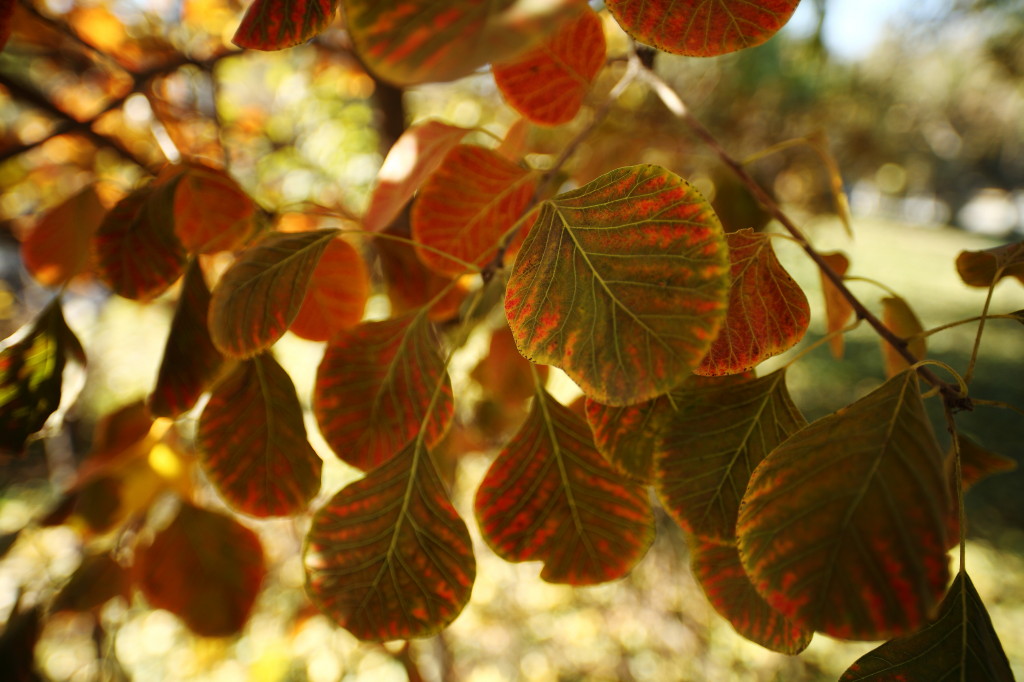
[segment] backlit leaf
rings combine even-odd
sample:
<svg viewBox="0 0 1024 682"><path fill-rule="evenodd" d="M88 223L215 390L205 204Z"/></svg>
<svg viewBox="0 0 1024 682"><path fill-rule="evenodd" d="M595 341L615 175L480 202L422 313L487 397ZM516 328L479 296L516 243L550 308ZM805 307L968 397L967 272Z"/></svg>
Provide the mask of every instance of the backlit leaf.
<svg viewBox="0 0 1024 682"><path fill-rule="evenodd" d="M232 40L239 47L261 50L278 50L301 44L325 30L333 20L338 5L337 0L255 0L248 8Z"/></svg>
<svg viewBox="0 0 1024 682"><path fill-rule="evenodd" d="M726 234L731 264L732 284L725 323L696 373L714 376L738 373L754 368L763 361L787 350L800 341L809 325L810 311L805 293L776 259L769 235L755 232L749 228Z"/></svg>
<svg viewBox="0 0 1024 682"><path fill-rule="evenodd" d="M587 585L610 581L626 575L643 556L653 540L653 514L645 487L625 481L599 454L584 420L543 392L536 397L528 420L493 462L477 492L475 506L483 537L496 552L508 561L543 561L541 578L549 582Z"/></svg>
<svg viewBox="0 0 1024 682"><path fill-rule="evenodd" d="M572 120L579 110L595 76L605 64L606 46L602 23L597 13L587 8L574 21L564 23L560 29L536 48L512 61L494 65L493 70L495 80L501 93L512 107L536 124L555 126Z"/></svg>
<svg viewBox="0 0 1024 682"><path fill-rule="evenodd" d="M308 340L325 341L338 332L356 325L362 318L370 290L369 276L360 252L346 241L335 239L329 243L314 271L301 307L289 329L293 333Z"/></svg>
<svg viewBox="0 0 1024 682"><path fill-rule="evenodd" d="M429 120L422 123L411 126L401 135L389 151L377 176L376 184L371 195L369 206L363 219L363 226L369 231L380 231L389 225L397 216L430 174L434 171L445 157L470 130L434 120Z"/></svg>
<svg viewBox="0 0 1024 682"><path fill-rule="evenodd" d="M785 369L750 381L695 387L672 393L677 409L667 415L655 457L656 490L667 511L687 531L701 537L729 543L734 542L738 511L752 471L774 448L805 426L806 422L790 398L785 383Z"/></svg>
<svg viewBox="0 0 1024 682"><path fill-rule="evenodd" d="M759 45L770 38L786 24L798 5L800 0L717 0L710 2L703 0L607 0L606 5L623 29L637 40L667 52L691 56L709 57Z"/></svg>
<svg viewBox="0 0 1024 682"><path fill-rule="evenodd" d="M426 82L453 80L470 74L487 63L507 60L521 53L556 30L562 23L575 17L587 4L581 0L555 0L539 3L529 0L389 0L342 0L348 30L357 51L365 63L380 77L397 85L412 85Z"/></svg>
<svg viewBox="0 0 1024 682"><path fill-rule="evenodd" d="M957 270L962 280L970 286L986 288L1005 277L1014 277L1024 284L1024 242L1018 242L980 251L964 251L959 254L956 261Z"/></svg>
<svg viewBox="0 0 1024 682"><path fill-rule="evenodd" d="M467 527L452 506L428 451L418 439L364 478L344 488L314 515L307 539L304 559L307 575L307 593L318 608L362 640L377 641L423 637L434 634L455 619L469 599L477 568Z"/></svg>
<svg viewBox="0 0 1024 682"><path fill-rule="evenodd" d="M672 173L655 166L637 166L617 169L586 185L545 202L539 218L527 236L506 288L505 311L520 351L533 362L561 367L591 398L608 405L629 405L663 394L681 383L703 359L725 316L729 284L728 254L722 228L709 205L693 187Z"/></svg>
<svg viewBox="0 0 1024 682"><path fill-rule="evenodd" d="M959 573L940 607L937 618L918 632L887 642L858 659L842 676L841 682L905 680L961 680L967 682L1013 682L1014 676L986 609L967 573Z"/></svg>
<svg viewBox="0 0 1024 682"><path fill-rule="evenodd" d="M283 335L298 313L314 271L327 246L338 234L337 230L328 229L296 233L269 233L240 255L233 265L225 272L213 293L211 302L210 331L215 346L225 355L241 358L250 357L269 347Z"/></svg>
<svg viewBox="0 0 1024 682"><path fill-rule="evenodd" d="M672 407L668 397L660 397L632 405L620 406L608 406L587 397L585 401L585 414L593 434L595 445L604 458L623 474L645 483L653 483L655 478L654 458L656 442Z"/></svg>
<svg viewBox="0 0 1024 682"><path fill-rule="evenodd" d="M230 251L240 248L253 233L256 208L254 201L241 189L235 180L222 171L196 164L191 164L185 167L176 187L174 202L174 218L176 234L184 247L191 253L212 253L220 251Z"/></svg>
<svg viewBox="0 0 1024 682"><path fill-rule="evenodd" d="M21 248L22 258L26 268L38 282L46 286L59 286L85 269L89 258L91 240L106 212L96 192L94 185L88 185L42 217L23 242Z"/></svg>
<svg viewBox="0 0 1024 682"><path fill-rule="evenodd" d="M793 655L805 650L812 637L812 631L800 627L775 610L758 594L743 568L736 545L695 539L690 544L692 572L711 604L720 615L731 623L738 633L749 640L776 652Z"/></svg>
<svg viewBox="0 0 1024 682"><path fill-rule="evenodd" d="M837 637L852 639L881 639L911 631L923 625L944 592L948 579L945 530L950 501L939 450L922 402L915 373L908 370L841 411L812 423L776 448L754 471L740 510L737 527L741 557L754 585L772 606L801 626Z"/></svg>
<svg viewBox="0 0 1024 682"><path fill-rule="evenodd" d="M211 296L198 261L193 260L186 271L182 288L168 336L155 387L149 399L149 408L154 416L175 417L191 409L216 378L225 361L212 342L208 329L208 314Z"/></svg>
<svg viewBox="0 0 1024 682"><path fill-rule="evenodd" d="M235 508L245 513L260 517L293 515L302 512L319 490L322 461L307 441L302 408L291 379L269 352L240 363L214 390L199 419L197 441L203 468L222 496Z"/></svg>
<svg viewBox="0 0 1024 682"><path fill-rule="evenodd" d="M488 399L497 401L508 409L513 409L535 395L533 374L534 369L539 373L542 379L547 376L547 368L542 365L531 370L531 363L519 354L510 330L503 325L492 333L488 351L471 373L471 377L479 383Z"/></svg>
<svg viewBox="0 0 1024 682"><path fill-rule="evenodd" d="M452 282L451 278L444 277L428 269L418 258L415 250L406 244L388 240L373 240L379 260L393 314L399 315L417 310L433 300ZM447 321L456 317L460 306L467 294L467 288L460 283L448 289L446 293L429 308L428 317L435 321ZM409 238L408 231L404 235L394 230L393 224L384 232Z"/></svg>
<svg viewBox="0 0 1024 682"><path fill-rule="evenodd" d="M833 282L823 274L820 274L825 307L827 332L832 333L837 332L845 327L854 313L853 308ZM848 270L850 263L848 258L841 252L819 254L837 275L844 276ZM836 359L842 358L844 351L844 338L842 334L837 334L831 338L829 343L832 354Z"/></svg>
<svg viewBox="0 0 1024 682"><path fill-rule="evenodd" d="M528 207L536 186L536 175L519 167L489 149L468 145L459 145L450 151L422 188L411 212L412 235L415 241L479 266L483 266L494 257L500 238L521 216ZM423 263L438 273L454 277L467 272L465 266L432 250L417 247L417 254Z"/></svg>
<svg viewBox="0 0 1024 682"><path fill-rule="evenodd" d="M262 548L255 533L228 516L182 503L179 513L169 526L157 533L151 545L136 550L134 569L136 583L150 604L175 614L196 634L211 637L221 637L237 634L246 623L261 585L265 569Z"/></svg>
<svg viewBox="0 0 1024 682"><path fill-rule="evenodd" d="M341 459L362 470L371 470L390 459L416 435L429 411L424 440L430 447L442 437L454 411L450 383L429 322L422 313L402 317L378 322L369 322L339 333L329 343L317 373L313 409L324 438ZM431 408L431 401L439 382L442 390Z"/></svg>
<svg viewBox="0 0 1024 682"><path fill-rule="evenodd" d="M882 299L883 311L882 320L898 337L903 338L913 337L923 331L923 327L910 307L904 299L897 297L886 297ZM906 360L885 340L880 340L887 378L894 376L909 366ZM907 349L919 360L924 359L926 351L926 343L924 337L919 337L910 341Z"/></svg>

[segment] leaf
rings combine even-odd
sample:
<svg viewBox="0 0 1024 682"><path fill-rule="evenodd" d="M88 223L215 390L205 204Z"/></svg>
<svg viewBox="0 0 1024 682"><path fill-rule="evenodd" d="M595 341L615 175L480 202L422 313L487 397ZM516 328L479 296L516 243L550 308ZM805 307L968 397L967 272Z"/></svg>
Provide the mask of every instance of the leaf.
<svg viewBox="0 0 1024 682"><path fill-rule="evenodd" d="M660 397L632 405L620 406L608 406L587 397L585 401L585 413L597 448L601 455L622 474L643 483L653 483L655 479L654 456L656 442L672 407L668 397Z"/></svg>
<svg viewBox="0 0 1024 682"><path fill-rule="evenodd" d="M188 256L175 234L173 206L177 178L143 187L124 198L107 214L93 238L100 278L109 285L114 292L126 298L145 301L155 297L167 289L181 276Z"/></svg>
<svg viewBox="0 0 1024 682"><path fill-rule="evenodd" d="M493 258L502 235L509 230L528 208L536 186L536 175L519 167L489 149L468 145L459 145L450 151L422 188L411 212L412 235L417 244L417 255L423 263L436 272L453 278L468 271L465 266L435 251L438 250L481 267Z"/></svg>
<svg viewBox="0 0 1024 682"><path fill-rule="evenodd" d="M434 634L454 620L468 601L477 570L468 529L451 504L429 453L418 438L361 480L344 488L314 515L306 543L304 560L307 576L307 592L313 604L361 640L378 641L424 637Z"/></svg>
<svg viewBox="0 0 1024 682"><path fill-rule="evenodd" d="M134 577L144 596L153 607L167 610L176 615L196 634L208 637L223 637L238 633L246 623L261 585L265 570L262 547L255 533L228 516L182 503L178 514L168 527L157 533L151 545L138 549L135 556Z"/></svg>
<svg viewBox="0 0 1024 682"><path fill-rule="evenodd" d="M197 164L188 164L184 168L176 187L174 202L174 215L175 231L183 246L191 253L213 253L221 251L232 251L242 247L255 230L256 204L241 188L235 180L222 171Z"/></svg>
<svg viewBox="0 0 1024 682"><path fill-rule="evenodd" d="M54 599L50 612L71 611L83 612L92 611L96 612L112 598L119 596L130 599L130 580L127 572L108 552L86 555L81 564Z"/></svg>
<svg viewBox="0 0 1024 682"><path fill-rule="evenodd" d="M604 65L606 54L606 45L602 22L598 14L588 8L572 21L564 24L538 47L510 62L494 65L493 74L498 87L508 103L532 122L542 125L554 126L569 122L576 116L597 74Z"/></svg>
<svg viewBox="0 0 1024 682"><path fill-rule="evenodd" d="M450 382L429 323L421 313L383 321L365 323L335 336L328 345L317 373L312 407L324 438L342 460L367 472L386 462L415 437L428 414L424 439L427 446L434 446L445 433L454 412ZM440 391L434 403L434 392L440 383Z"/></svg>
<svg viewBox="0 0 1024 682"><path fill-rule="evenodd" d="M71 358L84 366L85 358L81 345L64 320L59 298L54 298L34 321L24 337L0 349L0 452L21 455L30 436L42 429L48 418L57 410L61 403L63 372L67 359Z"/></svg>
<svg viewBox="0 0 1024 682"><path fill-rule="evenodd" d="M325 30L333 20L339 0L255 0L248 8L232 40L234 44L242 48L262 50L279 50L298 45L307 41Z"/></svg>
<svg viewBox="0 0 1024 682"><path fill-rule="evenodd" d="M728 254L722 228L707 202L686 181L659 167L646 165L617 169L578 189L560 195L544 203L539 218L527 236L514 267L506 290L505 311L520 352L532 361L562 368L591 398L611 406L633 404L663 394L681 383L703 359L725 316L729 284Z"/></svg>
<svg viewBox="0 0 1024 682"><path fill-rule="evenodd" d="M492 332L487 353L472 371L471 377L479 383L486 397L497 402L506 410L513 410L534 396L535 391L533 375L534 368L543 380L547 375L547 368L543 366L531 368L531 363L519 354L510 330L504 325Z"/></svg>
<svg viewBox="0 0 1024 682"><path fill-rule="evenodd" d="M542 391L537 396L526 422L493 462L477 492L475 507L482 534L495 553L509 561L543 561L541 577L548 582L587 585L610 581L625 576L645 554L653 539L653 514L646 490L640 485L625 481L598 453L585 421Z"/></svg>
<svg viewBox="0 0 1024 682"><path fill-rule="evenodd" d="M844 328L854 313L853 308L833 282L822 273L820 275L825 306L827 333L834 333ZM821 257L833 271L841 277L845 275L848 270L850 263L849 259L841 252L821 253ZM844 353L844 337L840 334L836 334L830 340L830 347L834 358L841 359Z"/></svg>
<svg viewBox="0 0 1024 682"><path fill-rule="evenodd" d="M722 617L729 621L740 635L770 650L789 655L796 655L807 647L813 635L812 631L802 628L775 611L758 593L744 571L736 545L696 539L690 543L692 573L711 604Z"/></svg>
<svg viewBox="0 0 1024 682"><path fill-rule="evenodd" d="M810 317L810 309L804 292L777 260L771 245L771 236L748 229L727 233L732 281L725 323L696 372L703 375L717 376L744 372L796 345L806 332Z"/></svg>
<svg viewBox="0 0 1024 682"><path fill-rule="evenodd" d="M882 299L883 311L882 322L899 337L906 339L915 336L923 331L923 327L910 307L905 300L899 297L886 297ZM908 363L885 339L880 339L886 375L890 378L909 367ZM919 360L924 359L926 352L926 343L924 337L919 337L908 342L907 349Z"/></svg>
<svg viewBox="0 0 1024 682"><path fill-rule="evenodd" d="M212 343L207 323L211 296L198 261L192 260L187 269L158 373L156 384L148 401L149 410L156 417L176 417L188 411L195 405L199 398L214 382L224 364L224 358Z"/></svg>
<svg viewBox="0 0 1024 682"><path fill-rule="evenodd" d="M755 46L764 43L786 24L797 7L799 0L717 0L713 3L702 0L607 0L606 5L623 29L637 40L673 54L703 57L715 56Z"/></svg>
<svg viewBox="0 0 1024 682"><path fill-rule="evenodd" d="M962 434L958 433L961 464L962 490L965 492L982 480L990 476L1011 471L1017 468L1016 460L988 450ZM960 512L958 504L953 504L949 511L947 530L947 547L951 549L959 545L960 537ZM951 499L957 500L957 484L955 451L951 446L944 461Z"/></svg>
<svg viewBox="0 0 1024 682"><path fill-rule="evenodd" d="M844 639L881 639L911 631L923 625L948 584L945 530L950 501L940 453L921 399L915 372L905 371L845 409L811 424L774 449L753 473L739 513L737 528L742 561L755 586L772 606L803 627Z"/></svg>
<svg viewBox="0 0 1024 682"><path fill-rule="evenodd" d="M210 317L210 333L215 346L227 356L239 358L250 357L268 348L281 337L298 314L314 271L327 246L338 234L337 230L327 229L296 233L269 233L240 255L233 265L225 272L212 295Z"/></svg>
<svg viewBox="0 0 1024 682"><path fill-rule="evenodd" d="M89 185L57 206L41 218L23 242L21 247L22 259L28 272L41 284L52 287L59 286L86 269L90 252L89 245L106 212L96 192L94 185Z"/></svg>
<svg viewBox="0 0 1024 682"><path fill-rule="evenodd" d="M304 300L289 330L300 337L315 341L325 341L340 331L358 324L362 318L370 290L369 275L360 253L349 243L340 239L336 239L329 242L312 275Z"/></svg>
<svg viewBox="0 0 1024 682"><path fill-rule="evenodd" d="M302 408L291 379L270 353L264 353L242 363L215 388L199 419L197 441L204 470L217 489L235 509L257 517L288 516L303 512L320 488L321 460L307 441Z"/></svg>
<svg viewBox="0 0 1024 682"><path fill-rule="evenodd" d="M0 0L0 50L5 46L12 32L13 18L16 4L15 0Z"/></svg>
<svg viewBox="0 0 1024 682"><path fill-rule="evenodd" d="M667 415L654 457L657 493L665 508L684 530L705 539L733 543L736 536L736 522L740 504L753 470L773 449L806 426L806 422L790 398L785 383L785 369L748 381L696 387L672 393L677 409Z"/></svg>
<svg viewBox="0 0 1024 682"><path fill-rule="evenodd" d="M414 249L407 244L388 240L375 240L374 246L377 253L393 314L397 316L415 311L433 301L452 282L451 278L443 277L425 267L417 257ZM452 287L429 308L428 317L435 321L446 321L457 317L460 306L467 294L467 288L459 283ZM403 236L392 224L384 232L409 238L407 230Z"/></svg>
<svg viewBox="0 0 1024 682"><path fill-rule="evenodd" d="M1005 277L1014 277L1024 284L1024 241L978 251L964 251L959 254L956 261L957 270L964 283L970 286L988 288Z"/></svg>
<svg viewBox="0 0 1024 682"><path fill-rule="evenodd" d="M539 3L528 0L389 0L342 0L347 28L357 52L369 68L381 78L399 86L453 80L470 74L487 63L511 59L558 29L561 24L575 17L586 5L582 0L555 0Z"/></svg>
<svg viewBox="0 0 1024 682"><path fill-rule="evenodd" d="M434 120L428 121L408 127L390 149L379 172L363 222L364 229L375 232L380 231L392 223L425 180L440 164L445 157L470 130Z"/></svg>
<svg viewBox="0 0 1024 682"><path fill-rule="evenodd" d="M936 619L916 633L887 642L858 659L842 676L841 682L852 682L858 680L960 680L967 682L1012 682L1014 678L1007 658L983 603L967 573L959 573L940 607Z"/></svg>

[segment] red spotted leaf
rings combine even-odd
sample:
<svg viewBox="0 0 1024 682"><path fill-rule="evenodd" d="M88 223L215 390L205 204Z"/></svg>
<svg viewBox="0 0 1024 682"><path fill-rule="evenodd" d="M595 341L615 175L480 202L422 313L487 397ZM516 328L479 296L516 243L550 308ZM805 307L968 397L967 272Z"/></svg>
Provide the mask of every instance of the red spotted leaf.
<svg viewBox="0 0 1024 682"><path fill-rule="evenodd" d="M378 322L369 322L339 333L329 343L317 373L313 402L313 409L324 438L341 459L362 470L371 470L388 460L415 437L427 415L425 441L428 446L437 443L444 434L454 412L450 383L429 322L422 313ZM440 389L435 400L435 392L440 384Z"/></svg>
<svg viewBox="0 0 1024 682"><path fill-rule="evenodd" d="M724 319L730 279L727 248L722 228L709 205L692 186L672 173L653 165L617 169L578 189L560 195L544 203L539 217L527 236L506 288L505 311L520 352L535 362L562 368L591 398L608 405L629 405L663 394L680 384L701 362Z"/></svg>
<svg viewBox="0 0 1024 682"><path fill-rule="evenodd" d="M453 508L430 455L418 438L381 466L368 473L365 478L344 488L314 515L306 543L304 559L307 577L307 593L317 607L361 640L381 641L430 636L454 620L468 601L477 570L467 527Z"/></svg>
<svg viewBox="0 0 1024 682"><path fill-rule="evenodd" d="M225 272L213 293L210 316L210 332L215 346L227 356L241 358L250 357L268 348L282 336L298 314L317 264L329 244L338 234L337 230L326 229L296 233L270 232L240 255L233 265Z"/></svg>
<svg viewBox="0 0 1024 682"><path fill-rule="evenodd" d="M826 328L829 333L837 332L845 327L854 313L853 307L836 286L829 278L822 274L821 279L826 315ZM841 277L845 275L850 265L849 259L842 253L822 253L821 256L833 271ZM844 350L844 338L841 334L837 334L830 339L830 346L833 356L837 359L842 358Z"/></svg>
<svg viewBox="0 0 1024 682"><path fill-rule="evenodd" d="M766 376L743 382L732 381L672 392L676 408L667 415L655 457L656 490L667 511L687 531L700 537L731 544L736 536L736 521L741 501L753 470L772 450L807 424L787 393L784 369Z"/></svg>
<svg viewBox="0 0 1024 682"><path fill-rule="evenodd" d="M959 254L956 261L957 270L964 283L970 286L987 288L1005 277L1014 277L1024 284L1024 242L1018 242L980 251L964 251Z"/></svg>
<svg viewBox="0 0 1024 682"><path fill-rule="evenodd" d="M191 253L210 253L239 249L249 238L255 230L256 204L239 186L232 178L222 171L196 164L186 165L177 184L174 202L175 231L183 246Z"/></svg>
<svg viewBox="0 0 1024 682"><path fill-rule="evenodd" d="M721 616L730 622L740 635L770 650L795 656L807 647L812 637L812 631L800 627L775 610L758 594L743 568L735 545L695 539L690 544L692 572L712 605Z"/></svg>
<svg viewBox="0 0 1024 682"><path fill-rule="evenodd" d="M845 409L811 424L774 449L753 473L739 513L737 527L741 559L755 586L770 605L803 627L845 639L884 639L922 627L945 591L949 576L945 534L950 498L939 450L923 405L915 372L906 371Z"/></svg>
<svg viewBox="0 0 1024 682"><path fill-rule="evenodd" d="M317 341L325 341L338 332L356 325L362 319L366 302L370 292L369 275L360 252L346 241L335 239L329 243L314 271L305 298L289 330L302 338Z"/></svg>
<svg viewBox="0 0 1024 682"><path fill-rule="evenodd" d="M883 322L898 336L902 338L910 338L922 332L923 328L917 317L904 299L897 297L887 297L882 299L883 309ZM905 359L886 340L880 340L886 373L887 377L891 377L906 369L909 365ZM926 343L924 337L918 337L909 341L908 350L919 360L924 359L926 351Z"/></svg>
<svg viewBox="0 0 1024 682"><path fill-rule="evenodd" d="M493 72L498 88L510 105L535 124L554 126L571 121L577 114L597 74L604 65L606 54L606 46L602 23L598 14L587 8L574 21L564 23L560 29L537 47L513 61L494 65Z"/></svg>
<svg viewBox="0 0 1024 682"><path fill-rule="evenodd" d="M371 195L369 206L363 219L364 228L371 231L380 231L390 225L427 178L440 164L445 157L470 130L433 120L429 120L410 127L402 134L389 151L377 176L376 184Z"/></svg>
<svg viewBox="0 0 1024 682"><path fill-rule="evenodd" d="M726 321L696 373L713 376L740 373L755 367L763 361L787 350L800 341L809 325L810 311L805 293L776 259L769 235L743 229L727 235L731 263L732 287L730 291Z"/></svg>
<svg viewBox="0 0 1024 682"><path fill-rule="evenodd" d="M417 254L424 264L439 274L455 277L468 271L460 261L483 267L494 257L501 237L526 211L536 186L536 175L519 167L493 151L479 146L459 145L450 151L422 188L411 212L412 235L417 243ZM457 259L448 258L443 254L449 254Z"/></svg>
<svg viewBox="0 0 1024 682"><path fill-rule="evenodd" d="M918 632L889 641L858 659L840 678L840 682L907 680L961 680L967 682L1011 682L1015 679L1008 660L982 600L967 573L959 573L940 607L937 617Z"/></svg>
<svg viewBox="0 0 1024 682"><path fill-rule="evenodd" d="M549 582L585 585L607 582L626 575L645 553L653 539L653 514L645 487L624 480L598 453L585 421L545 393L538 394L525 424L495 459L477 492L475 506L483 537L498 554L509 561L543 561L542 578Z"/></svg>
<svg viewBox="0 0 1024 682"><path fill-rule="evenodd" d="M90 252L90 243L106 212L96 192L94 185L89 185L44 215L25 239L21 246L22 258L26 268L38 282L46 286L59 286L86 269Z"/></svg>
<svg viewBox="0 0 1024 682"><path fill-rule="evenodd" d="M596 447L605 459L621 473L644 483L653 483L655 479L654 457L655 445L672 406L667 396L660 397L632 405L620 406L608 406L587 397L585 401L585 414L592 431Z"/></svg>
<svg viewBox="0 0 1024 682"><path fill-rule="evenodd" d="M212 385L224 363L223 357L213 344L208 329L208 315L211 296L198 261L193 260L186 271L179 300L172 321L158 375L156 384L148 402L150 410L154 416L177 417L192 408L204 392Z"/></svg>
<svg viewBox="0 0 1024 682"><path fill-rule="evenodd" d="M670 53L704 57L715 56L755 46L764 43L786 24L799 4L799 0L716 0L712 2L704 0L607 0L606 5L623 29L639 41Z"/></svg>
<svg viewBox="0 0 1024 682"><path fill-rule="evenodd" d="M248 8L232 40L237 45L242 48L262 50L279 50L298 45L307 41L325 30L333 20L338 6L338 0L255 0Z"/></svg>
<svg viewBox="0 0 1024 682"><path fill-rule="evenodd" d="M219 492L234 508L251 515L261 517L294 515L303 512L319 490L322 462L307 441L302 408L291 379L269 352L241 363L215 388L199 419L197 441L204 470Z"/></svg>

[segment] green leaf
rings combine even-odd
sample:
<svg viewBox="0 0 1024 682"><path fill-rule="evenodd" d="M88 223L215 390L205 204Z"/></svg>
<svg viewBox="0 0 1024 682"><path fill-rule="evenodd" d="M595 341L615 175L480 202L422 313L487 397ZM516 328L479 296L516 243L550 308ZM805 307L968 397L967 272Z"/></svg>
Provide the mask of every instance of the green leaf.
<svg viewBox="0 0 1024 682"><path fill-rule="evenodd" d="M468 529L451 504L430 455L419 438L361 480L344 488L314 515L307 539L304 559L307 575L307 592L315 605L361 640L378 641L424 637L434 634L454 620L468 601L477 570Z"/></svg>
<svg viewBox="0 0 1024 682"><path fill-rule="evenodd" d="M588 585L617 579L627 574L646 552L654 537L653 515L646 488L624 480L597 452L587 425L580 417L543 392L538 394L526 422L492 464L477 492L475 506L483 537L496 552L508 561L543 561L541 578L549 582Z"/></svg>
<svg viewBox="0 0 1024 682"><path fill-rule="evenodd" d="M269 352L241 363L216 387L199 420L197 442L203 467L211 481L231 505L242 512L260 517L293 515L302 512L319 490L322 462L307 441L302 408L291 379Z"/></svg>
<svg viewBox="0 0 1024 682"><path fill-rule="evenodd" d="M923 406L915 373L907 370L855 403L802 429L774 450L753 472L736 524L743 564L756 587L773 607L803 627L845 639L882 639L911 631L923 625L944 592L949 577L945 532L950 500L940 452Z"/></svg>
<svg viewBox="0 0 1024 682"><path fill-rule="evenodd" d="M385 462L406 446L417 434L429 410L424 437L427 446L432 446L441 439L451 420L454 410L450 383L429 322L424 314L411 314L403 317L379 322L369 322L335 336L328 345L317 373L313 409L324 438L341 459L362 470L371 470ZM441 384L438 400L431 406L435 388Z"/></svg>
<svg viewBox="0 0 1024 682"><path fill-rule="evenodd" d="M248 8L232 40L235 45L244 48L262 50L279 50L298 45L307 41L325 30L333 20L338 4L337 0L255 0Z"/></svg>
<svg viewBox="0 0 1024 682"><path fill-rule="evenodd" d="M210 322L211 337L218 350L231 357L247 358L267 349L281 337L298 314L314 271L327 246L338 234L337 230L328 229L297 233L270 232L242 254L224 274L214 290L211 303Z"/></svg>
<svg viewBox="0 0 1024 682"><path fill-rule="evenodd" d="M666 510L686 531L707 539L730 543L735 540L737 514L752 471L774 448L805 426L806 422L790 398L785 383L785 370L779 370L767 376L743 382L728 381L720 384L682 389L672 393L677 409L667 415L655 457L656 490Z"/></svg>
<svg viewBox="0 0 1024 682"><path fill-rule="evenodd" d="M1008 660L982 601L968 575L960 572L940 607L937 618L918 632L888 642L861 657L842 675L841 682L863 680L880 682L891 680L960 680L964 682L1013 682L1014 678Z"/></svg>
<svg viewBox="0 0 1024 682"><path fill-rule="evenodd" d="M523 245L506 288L505 311L520 352L533 361L562 368L591 398L608 405L630 405L663 394L680 384L703 359L724 318L729 287L728 253L722 229L709 204L686 181L656 166L633 166L610 172L587 185L547 201Z"/></svg>

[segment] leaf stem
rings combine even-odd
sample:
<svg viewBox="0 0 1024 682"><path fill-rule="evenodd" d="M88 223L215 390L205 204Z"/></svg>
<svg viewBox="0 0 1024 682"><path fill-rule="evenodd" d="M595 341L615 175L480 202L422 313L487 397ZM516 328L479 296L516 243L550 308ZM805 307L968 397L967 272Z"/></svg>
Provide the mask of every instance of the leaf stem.
<svg viewBox="0 0 1024 682"><path fill-rule="evenodd" d="M1013 314L993 314L983 316L981 315L950 322L934 328L920 332L908 338L908 342L927 337L946 330L959 326L986 319L990 320L995 319L1017 319Z"/></svg>
<svg viewBox="0 0 1024 682"><path fill-rule="evenodd" d="M967 370L965 374L965 380L969 382L973 376L988 312L992 299L994 291L994 287L1001 277L1005 268L1000 266L996 271L988 288L986 297L980 317L979 324Z"/></svg>

